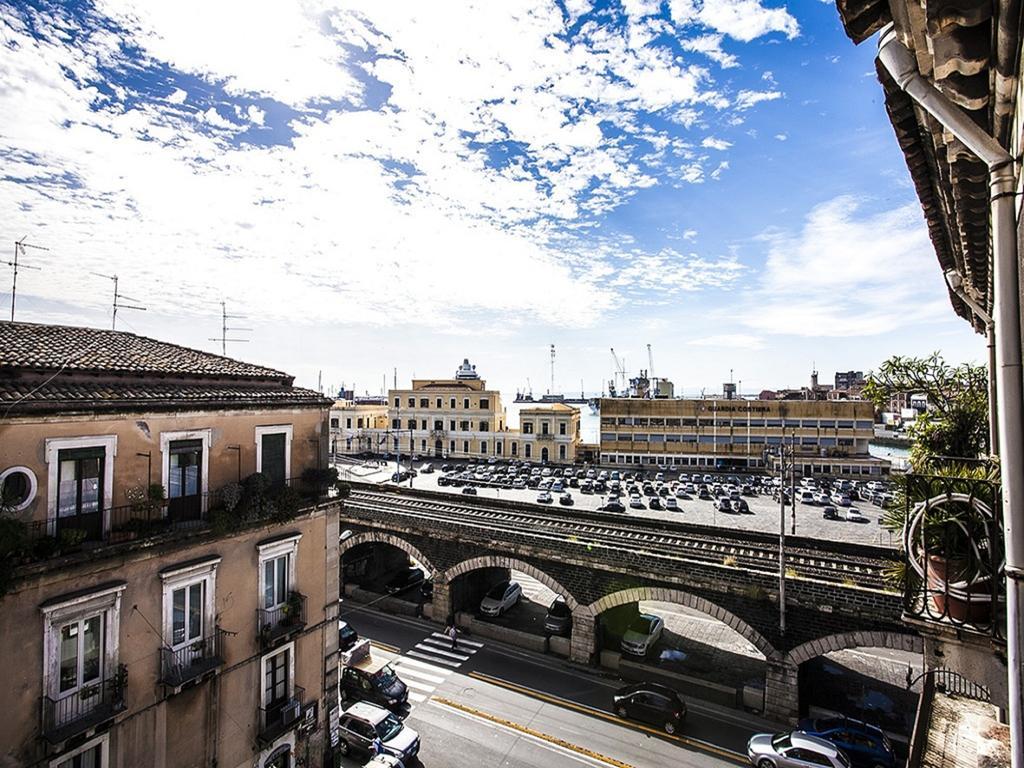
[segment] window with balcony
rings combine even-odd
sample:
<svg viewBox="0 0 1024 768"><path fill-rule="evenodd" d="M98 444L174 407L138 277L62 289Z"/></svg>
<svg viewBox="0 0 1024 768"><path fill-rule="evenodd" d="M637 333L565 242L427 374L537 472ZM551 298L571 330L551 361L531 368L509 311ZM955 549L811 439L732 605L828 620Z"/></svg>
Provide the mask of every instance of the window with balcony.
<svg viewBox="0 0 1024 768"><path fill-rule="evenodd" d="M118 666L118 646L121 597L126 584L119 582L90 593L47 601L41 607L44 617L44 665L42 725L42 735L52 743L61 743L108 720L124 708L123 668Z"/></svg>
<svg viewBox="0 0 1024 768"><path fill-rule="evenodd" d="M296 581L296 562L301 534L297 533L265 541L257 545L259 556L259 589L258 628L263 647L270 647L282 639L301 629L305 624L305 597L298 591Z"/></svg>
<svg viewBox="0 0 1024 768"><path fill-rule="evenodd" d="M304 690L295 684L295 664L294 643L289 643L273 653L265 655L262 659L262 680L259 712L258 737L261 744L270 744L297 725L300 720Z"/></svg>
<svg viewBox="0 0 1024 768"><path fill-rule="evenodd" d="M105 530L103 510L109 508L112 495L111 490L113 454L104 444L76 445L75 441L69 441L69 447L63 448L55 446L50 471L52 479L50 497L56 521L54 535L60 537L63 531L75 529L84 532L88 540L100 540Z"/></svg>
<svg viewBox="0 0 1024 768"><path fill-rule="evenodd" d="M177 432L163 432L159 435L162 460L162 477L168 500L168 516L173 520L196 520L202 518L208 487L208 468L212 431L208 429Z"/></svg>
<svg viewBox="0 0 1024 768"><path fill-rule="evenodd" d="M291 473L290 460L291 456L292 424L268 426L255 427L256 450L256 470L266 476L273 486L283 486Z"/></svg>
<svg viewBox="0 0 1024 768"><path fill-rule="evenodd" d="M215 624L216 570L222 558L212 557L203 560L165 569L160 572L163 588L163 631L164 645L161 651L161 683L176 688L218 667L222 663L221 634Z"/></svg>

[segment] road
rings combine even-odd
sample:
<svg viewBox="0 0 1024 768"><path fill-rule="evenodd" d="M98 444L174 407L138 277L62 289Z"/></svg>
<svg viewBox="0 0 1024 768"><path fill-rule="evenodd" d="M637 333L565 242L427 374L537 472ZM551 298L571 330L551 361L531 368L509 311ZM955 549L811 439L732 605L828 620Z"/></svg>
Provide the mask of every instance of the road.
<svg viewBox="0 0 1024 768"><path fill-rule="evenodd" d="M780 727L747 714L695 701L690 703L687 721L681 734L672 738L648 726L622 721L610 712L610 695L623 681L557 660L520 651L493 641L462 637L455 653L429 622L384 615L346 601L341 614L362 635L375 641L374 653L391 658L399 674L410 687L410 710L405 721L422 735L421 762L425 768L535 767L586 766L625 768L658 768L667 765L701 768L746 765L744 749L750 734ZM349 761L342 765L355 766L361 763Z"/></svg>
<svg viewBox="0 0 1024 768"><path fill-rule="evenodd" d="M883 510L868 502L857 502L853 505L862 512L868 522L860 523L823 519L821 506L797 502L794 522L792 508L786 507L786 532L790 534L795 526L796 535L832 541L842 541L894 548L899 544L898 537L881 526ZM672 511L628 508L629 498L620 499L627 508L623 516L681 521L717 527L777 533L779 528L779 505L768 496L745 497L751 510L750 514L724 513L716 510L712 501L695 498L679 500L681 511ZM362 482L389 483L396 466L393 461L380 468L341 461L335 465L342 477ZM519 489L478 487L478 497L507 499L535 504L538 494L536 489ZM443 474L437 471L429 474L419 473L411 482L413 488L447 493L459 497L462 488L437 487L437 479ZM577 488L570 488L575 508L595 510L603 504L605 497L599 494L581 494ZM678 473L667 473L666 476L678 477ZM409 480L401 484L410 488Z"/></svg>

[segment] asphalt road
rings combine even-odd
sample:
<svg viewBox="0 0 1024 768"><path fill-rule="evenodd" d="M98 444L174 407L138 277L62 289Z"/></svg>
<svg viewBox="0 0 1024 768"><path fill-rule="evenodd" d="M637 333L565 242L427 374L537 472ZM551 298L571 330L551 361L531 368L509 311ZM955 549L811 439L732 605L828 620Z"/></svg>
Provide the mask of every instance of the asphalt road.
<svg viewBox="0 0 1024 768"><path fill-rule="evenodd" d="M712 501L695 498L678 500L681 510L677 512L629 508L629 498L620 499L626 507L626 516L643 518L677 520L725 528L777 533L779 529L779 505L768 496L744 497L750 506L751 514L725 513L716 510ZM899 544L898 538L879 524L884 511L869 502L855 502L854 506L868 519L866 523L823 519L821 506L798 503L795 512L795 531L797 535L812 538L895 547ZM388 483L395 468L394 461L379 469L345 462L336 465L342 477L365 482ZM508 499L536 504L539 491L535 489L515 489L478 487L478 497ZM413 488L438 491L460 496L462 488L438 487L437 480L443 473L436 471L429 474L419 473L411 482ZM573 487L571 491L575 508L595 510L604 503L605 497L599 494L583 494ZM794 527L793 509L786 507L786 532L791 533ZM557 501L557 494L552 494L556 501L550 505L564 511ZM678 473L666 473L666 476L678 477ZM409 488L409 480L401 484ZM416 468L427 462L418 462Z"/></svg>
<svg viewBox="0 0 1024 768"><path fill-rule="evenodd" d="M660 768L668 765L695 768L746 765L745 744L752 733L780 728L754 716L696 701L690 703L687 721L680 735L672 738L650 727L621 720L611 713L611 694L623 681L554 659L524 652L493 641L463 636L454 654L430 622L384 615L346 601L341 614L360 634L375 641L374 653L392 659L398 673L410 686L410 709L405 722L421 734L421 764L427 768L535 767L586 766L625 768ZM361 765L351 760L343 766Z"/></svg>

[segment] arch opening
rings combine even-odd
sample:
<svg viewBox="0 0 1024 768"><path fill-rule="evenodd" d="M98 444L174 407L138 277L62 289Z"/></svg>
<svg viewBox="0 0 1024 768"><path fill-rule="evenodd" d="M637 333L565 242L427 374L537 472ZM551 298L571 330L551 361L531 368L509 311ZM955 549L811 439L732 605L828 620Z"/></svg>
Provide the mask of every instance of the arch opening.
<svg viewBox="0 0 1024 768"><path fill-rule="evenodd" d="M350 596L366 593L373 595L386 595L421 606L431 599L432 579L435 569L428 559L415 547L399 537L377 532L364 532L342 537L339 547L341 562L341 589L343 594Z"/></svg>

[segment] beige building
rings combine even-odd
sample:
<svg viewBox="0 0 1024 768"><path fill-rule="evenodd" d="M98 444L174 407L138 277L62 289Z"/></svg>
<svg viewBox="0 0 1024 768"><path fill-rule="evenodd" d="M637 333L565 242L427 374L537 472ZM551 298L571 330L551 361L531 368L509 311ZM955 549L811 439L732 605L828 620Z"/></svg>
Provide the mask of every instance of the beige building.
<svg viewBox="0 0 1024 768"><path fill-rule="evenodd" d="M296 387L285 373L125 333L94 329L4 322L0 324L0 482L4 503L0 545L12 566L0 573L0 653L11 661L0 685L5 715L0 721L0 765L62 768L121 766L209 766L289 768L301 758L319 766L325 749L327 710L336 706L336 630L338 594L337 538L340 502L325 500L321 467L327 458L327 402L318 393Z"/></svg>
<svg viewBox="0 0 1024 768"><path fill-rule="evenodd" d="M607 398L601 400L600 451L603 465L658 465L668 467L695 467L719 469L775 468L775 459L771 454L784 446L793 447L797 468L805 474L821 473L851 475L888 473L889 463L868 455L868 445L873 435L873 405L863 401L780 401L725 399L654 400L631 398Z"/></svg>
<svg viewBox="0 0 1024 768"><path fill-rule="evenodd" d="M365 403L348 400L340 400L335 402L330 411L330 442L332 455L349 455L374 452L374 443L370 435L388 427L388 407L383 401L378 403Z"/></svg>
<svg viewBox="0 0 1024 768"><path fill-rule="evenodd" d="M414 379L410 388L388 390L385 422L381 425L379 410L372 411L375 426L362 428L349 426L352 415L359 413L352 408L332 410L332 420L336 412L339 420L337 453L414 454L423 457L466 459L521 459L567 463L575 461L579 435L579 410L563 404L542 405L520 411L520 430L509 429L499 390L488 389L469 361L465 359L452 379Z"/></svg>

